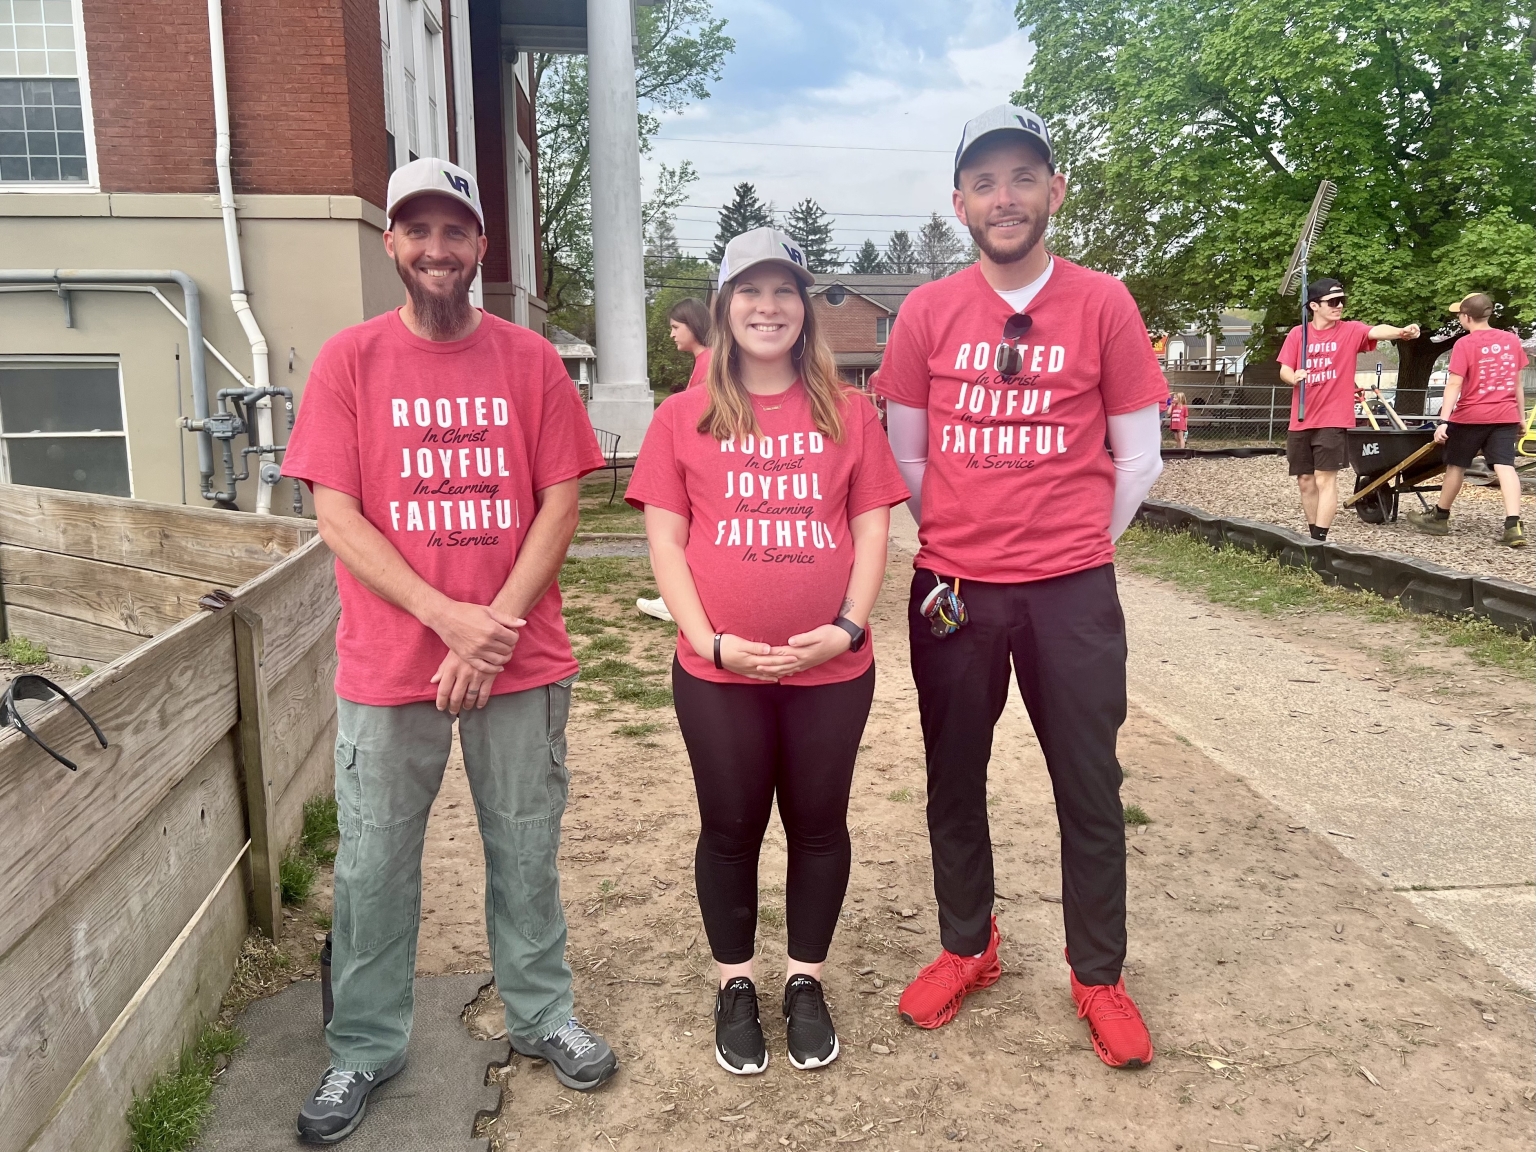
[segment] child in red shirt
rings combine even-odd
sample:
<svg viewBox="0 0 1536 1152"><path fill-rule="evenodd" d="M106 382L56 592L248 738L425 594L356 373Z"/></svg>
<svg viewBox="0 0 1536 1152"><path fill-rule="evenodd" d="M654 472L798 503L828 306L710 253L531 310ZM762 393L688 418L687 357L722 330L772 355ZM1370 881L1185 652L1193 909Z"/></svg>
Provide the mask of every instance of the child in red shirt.
<svg viewBox="0 0 1536 1152"><path fill-rule="evenodd" d="M1169 412L1169 426L1174 438L1176 447L1181 449L1185 447L1188 416L1188 404L1185 394L1181 392L1173 394Z"/></svg>
<svg viewBox="0 0 1536 1152"><path fill-rule="evenodd" d="M874 667L866 628L884 573L890 507L908 497L872 404L840 384L831 354L818 334L806 288L813 282L796 242L773 228L759 228L727 244L714 311L713 356L705 385L672 396L657 408L625 497L644 511L656 582L679 628L673 680L676 711L694 774L702 824L696 859L696 888L711 949L719 967L714 1057L724 1070L740 1076L764 1071L768 1061L752 974L757 907L757 862L776 793L789 845L787 895L788 960L783 1004L789 1060L798 1069L821 1067L837 1058L840 1046L819 982L848 882L852 854L846 820L854 763L873 696Z"/></svg>

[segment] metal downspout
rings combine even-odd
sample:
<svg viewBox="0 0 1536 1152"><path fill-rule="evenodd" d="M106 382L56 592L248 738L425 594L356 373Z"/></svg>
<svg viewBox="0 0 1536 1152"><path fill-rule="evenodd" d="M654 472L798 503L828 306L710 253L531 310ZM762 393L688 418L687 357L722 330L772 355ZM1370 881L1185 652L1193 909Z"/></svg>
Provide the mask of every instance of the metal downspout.
<svg viewBox="0 0 1536 1152"><path fill-rule="evenodd" d="M270 388L268 346L249 303L244 278L235 202L232 190L230 122L221 0L208 0L208 13L216 134L216 167L231 286L231 304L250 344L253 368L252 384L257 390ZM256 513L270 514L276 466L275 455L269 452L260 455L256 504ZM274 442L270 397L263 395L255 402L257 443L271 446Z"/></svg>

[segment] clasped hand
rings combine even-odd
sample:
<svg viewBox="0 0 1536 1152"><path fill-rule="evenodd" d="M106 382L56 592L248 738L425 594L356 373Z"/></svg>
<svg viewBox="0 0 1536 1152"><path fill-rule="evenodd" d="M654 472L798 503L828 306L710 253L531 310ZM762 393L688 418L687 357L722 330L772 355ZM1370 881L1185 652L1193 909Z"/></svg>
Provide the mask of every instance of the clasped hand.
<svg viewBox="0 0 1536 1152"><path fill-rule="evenodd" d="M728 670L753 679L774 682L815 667L848 650L852 641L848 633L835 625L827 624L790 638L785 645L773 646L760 642L752 642L731 634L723 635L721 641L721 663Z"/></svg>
<svg viewBox="0 0 1536 1152"><path fill-rule="evenodd" d="M492 607L462 602L453 602L431 626L450 650L429 682L437 686L436 708L457 714L465 707L483 707L490 701L492 684L510 659L526 620L506 615Z"/></svg>

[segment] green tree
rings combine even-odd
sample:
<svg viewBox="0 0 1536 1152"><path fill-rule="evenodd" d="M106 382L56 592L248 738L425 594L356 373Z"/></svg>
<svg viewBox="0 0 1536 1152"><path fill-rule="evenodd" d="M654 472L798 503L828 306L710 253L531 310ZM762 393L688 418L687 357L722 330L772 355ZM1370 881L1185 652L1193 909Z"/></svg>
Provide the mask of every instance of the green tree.
<svg viewBox="0 0 1536 1152"><path fill-rule="evenodd" d="M949 275L959 266L964 250L962 243L951 226L935 212L925 224L919 234L917 245L917 269L934 279Z"/></svg>
<svg viewBox="0 0 1536 1152"><path fill-rule="evenodd" d="M909 234L904 230L898 230L893 232L887 244L884 257L885 271L899 275L914 275L918 270L918 254Z"/></svg>
<svg viewBox="0 0 1536 1152"><path fill-rule="evenodd" d="M794 206L787 215L784 230L801 245L810 270L815 273L835 273L842 268L842 248L833 241L833 222L812 198L807 198Z"/></svg>
<svg viewBox="0 0 1536 1152"><path fill-rule="evenodd" d="M766 204L759 200L754 184L742 182L735 185L732 201L721 208L718 218L717 234L713 248L709 254L709 260L716 265L723 261L725 245L736 236L759 227L770 226L775 223L771 204Z"/></svg>
<svg viewBox="0 0 1536 1152"><path fill-rule="evenodd" d="M587 65L586 56L540 53L533 58L542 235L543 279L539 289L550 308L550 321L591 338L592 326L590 314L592 271ZM709 98L709 85L719 79L725 58L735 49L734 40L725 34L726 20L714 17L711 0L659 0L652 6L637 7L636 75L640 109L637 127L643 152L660 127L659 115ZM692 171L686 163L672 171Z"/></svg>
<svg viewBox="0 0 1536 1152"><path fill-rule="evenodd" d="M885 261L872 239L866 238L854 257L849 269L850 273L857 274L879 274L886 271Z"/></svg>
<svg viewBox="0 0 1536 1152"><path fill-rule="evenodd" d="M1516 0L1400 0L1390 6L1362 0L1300 6L1275 0L1133 0L1117 5L1080 5L1064 0L1019 0L1015 13L1037 49L1018 98L1047 113L1070 177L1068 200L1054 227L1053 247L1126 280L1154 331L1214 318L1223 306L1264 309L1256 355L1271 356L1281 331L1297 322L1299 302L1277 299L1278 282L1320 179L1335 180L1339 195L1309 264L1309 275L1337 275L1350 289L1350 314L1372 322L1422 323L1426 337L1401 345L1400 395L1411 409L1440 350L1426 338L1442 321L1444 304L1469 290L1488 291L1523 326L1536 319L1536 98L1530 76L1536 49L1529 6Z"/></svg>

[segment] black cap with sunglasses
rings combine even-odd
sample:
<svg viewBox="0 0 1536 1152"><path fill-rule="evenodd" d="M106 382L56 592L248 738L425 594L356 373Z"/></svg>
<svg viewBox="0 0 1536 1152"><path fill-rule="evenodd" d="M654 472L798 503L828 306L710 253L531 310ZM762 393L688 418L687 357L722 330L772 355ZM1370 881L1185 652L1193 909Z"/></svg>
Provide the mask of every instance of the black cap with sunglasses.
<svg viewBox="0 0 1536 1152"><path fill-rule="evenodd" d="M1328 297L1335 295L1340 297L1338 303L1342 304L1345 290L1343 285L1339 280L1331 278L1321 278L1314 281L1308 286L1307 299L1308 303L1318 303L1324 301Z"/></svg>

